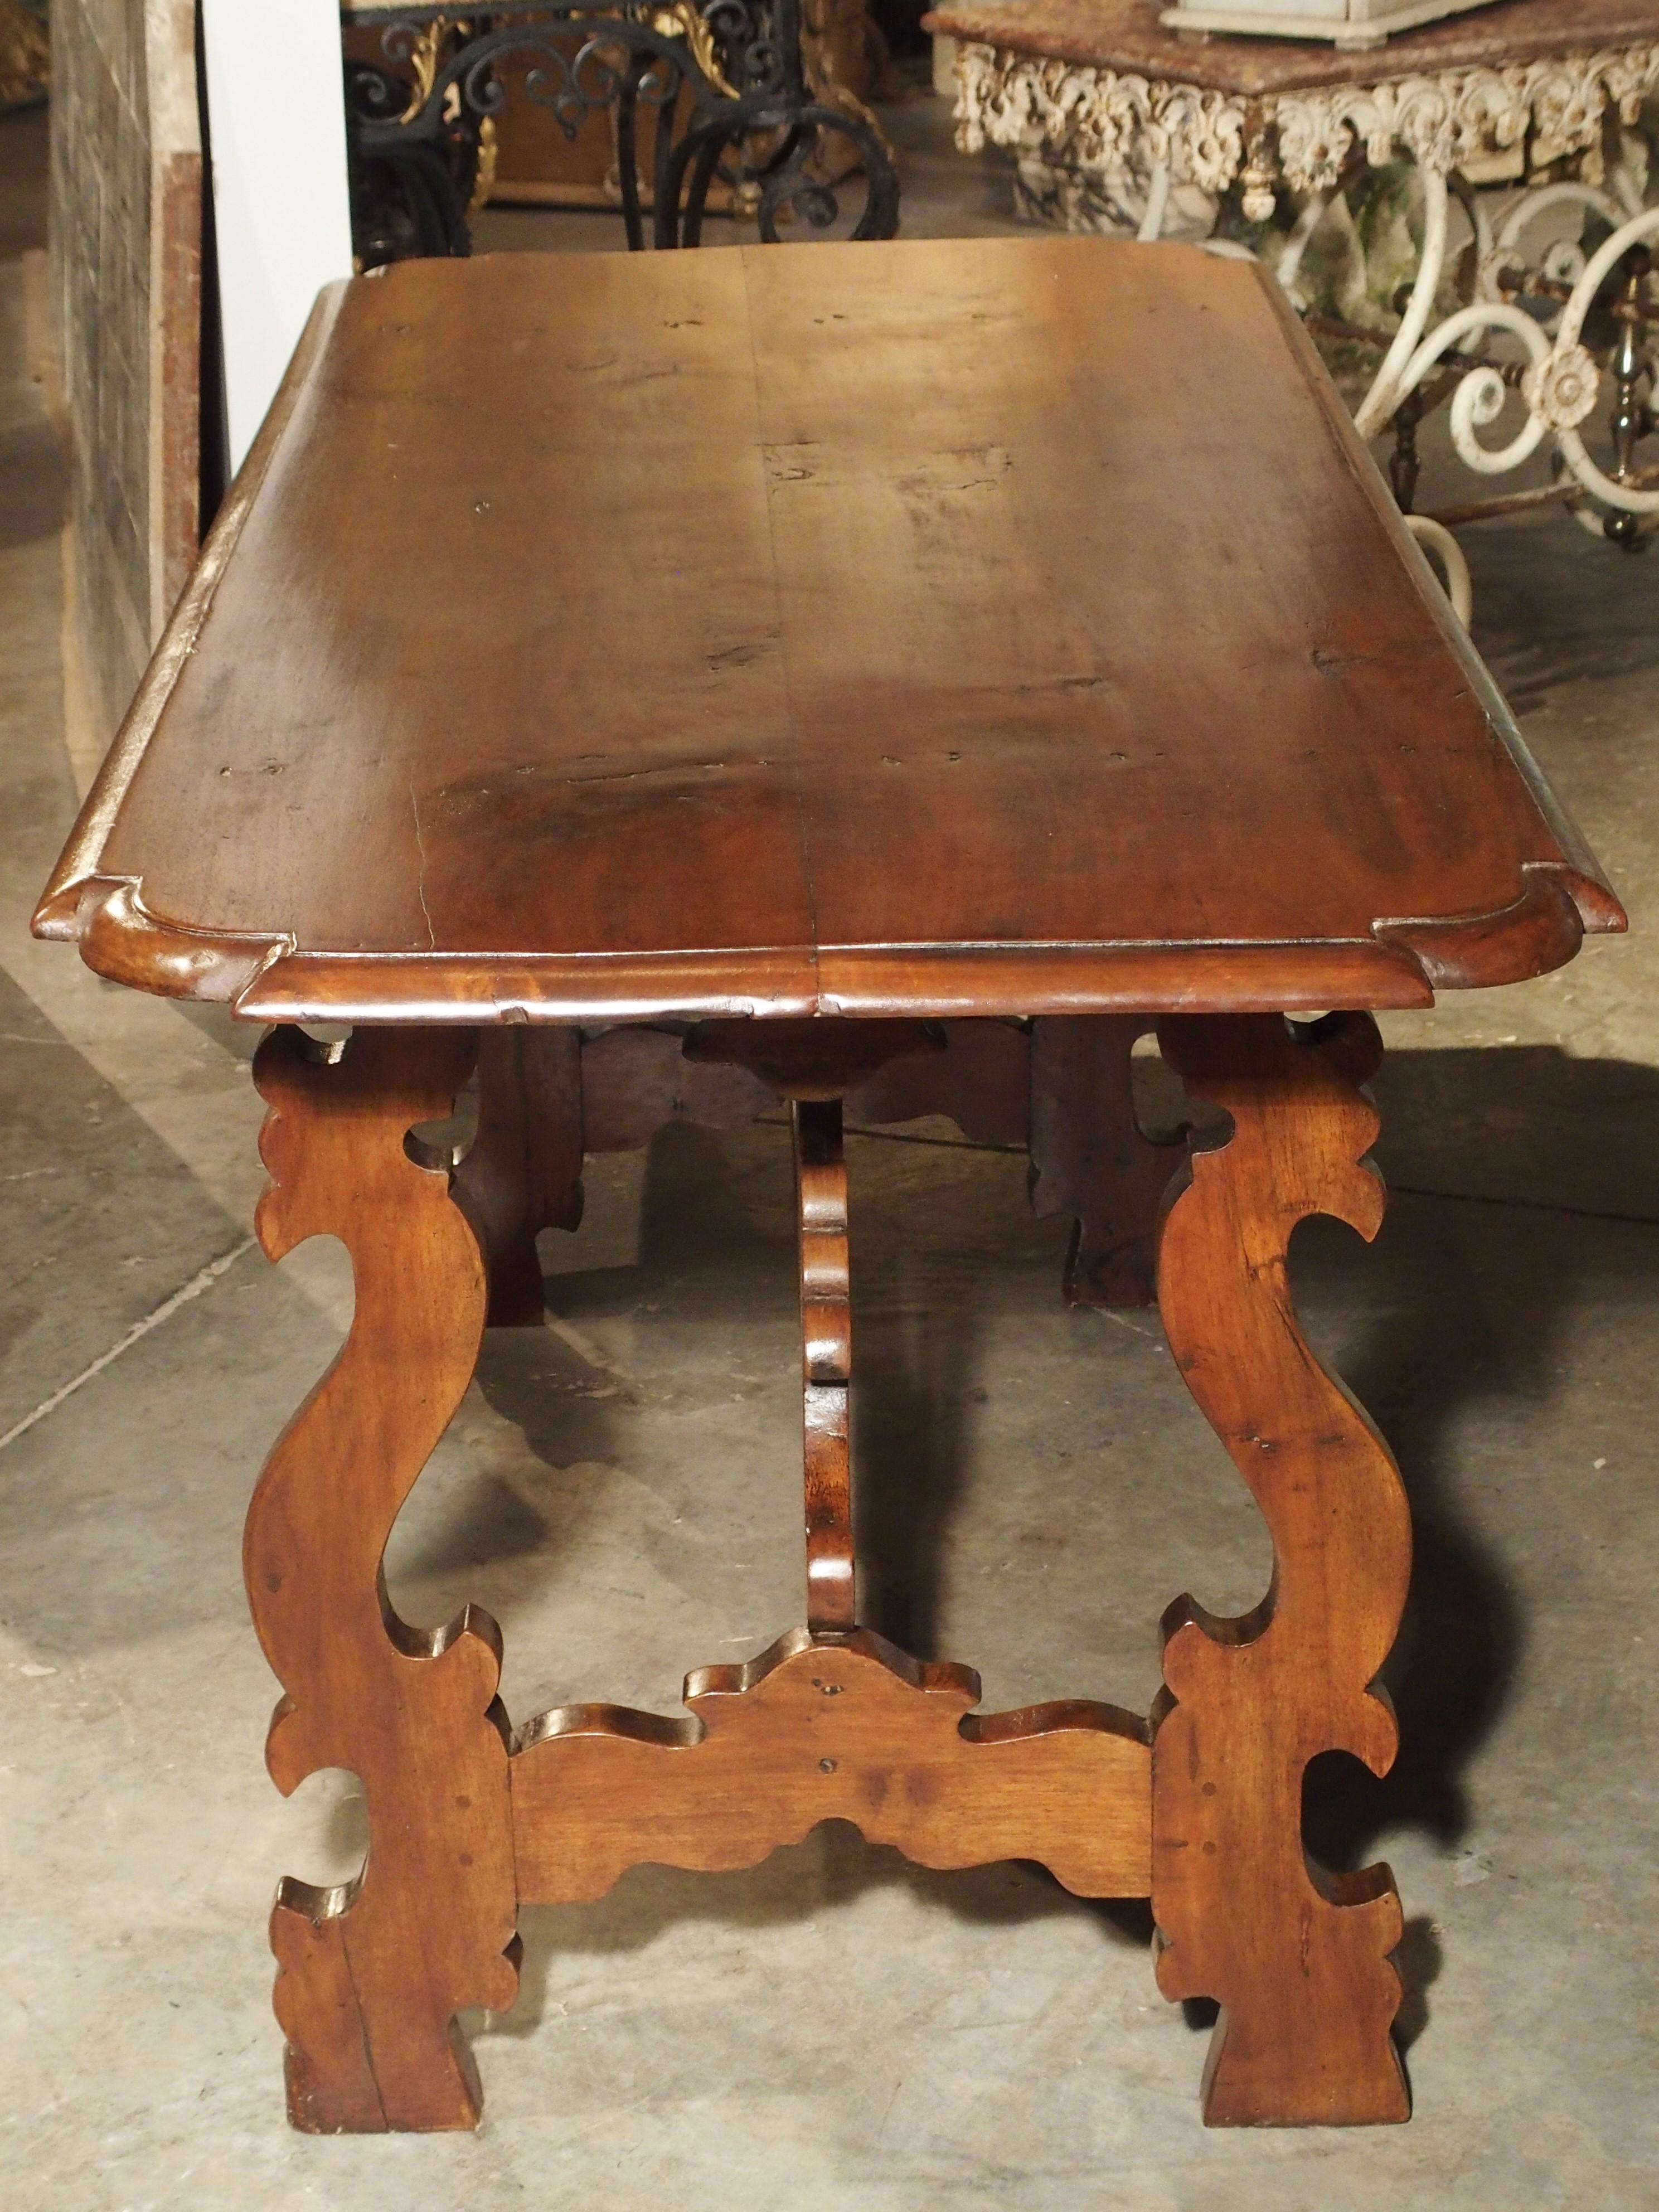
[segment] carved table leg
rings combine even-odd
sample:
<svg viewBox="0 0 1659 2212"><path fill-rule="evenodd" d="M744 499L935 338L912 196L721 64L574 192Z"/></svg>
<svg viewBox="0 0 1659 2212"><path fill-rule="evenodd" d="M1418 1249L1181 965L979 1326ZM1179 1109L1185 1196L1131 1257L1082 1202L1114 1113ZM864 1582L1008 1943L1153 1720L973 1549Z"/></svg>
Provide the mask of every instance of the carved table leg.
<svg viewBox="0 0 1659 2212"><path fill-rule="evenodd" d="M1184 1597L1165 1615L1164 1675L1153 1741L1153 1909L1160 1932L1159 1986L1170 1998L1213 1997L1222 2006L1205 2078L1205 2118L1212 2124L1355 2124L1407 2118L1408 2094L1389 2031L1401 1994L1389 1957L1401 1935L1401 1905L1387 1867L1333 1876L1306 1859L1301 1835L1303 1773L1314 1755L1340 1747L1385 1773L1397 1748L1394 1713L1375 1680L1398 1630L1411 1563L1408 1508L1393 1461L1363 1413L1316 1362L1295 1324L1285 1257L1292 1229L1306 1216L1328 1212L1374 1236L1385 1204L1380 1180L1362 1162L1377 1124L1358 1085L1376 1065L1376 1032L1368 1019L1346 1017L1298 1032L1278 1018L1175 1019L1159 1027L1160 1042L1193 1093L1232 1116L1231 1137L1194 1145L1190 1174L1162 1224L1158 1284L1165 1333L1188 1387L1258 1501L1275 1546L1273 1583L1260 1605L1239 1620L1217 1620Z"/></svg>
<svg viewBox="0 0 1659 2212"><path fill-rule="evenodd" d="M256 1218L262 1245L274 1261L312 1234L335 1233L350 1251L356 1297L351 1329L341 1353L274 1447L246 1522L245 1568L252 1611L265 1653L283 1686L267 1747L270 1773L285 1795L323 1766L355 1771L368 1796L371 1848L363 1873L330 1891L284 1880L272 1916L278 2017L285 2031L290 2118L299 2128L323 2132L470 2128L479 2118L478 2078L453 2022L460 2007L508 2008L516 1990L516 1914L504 1717L496 1701L501 1639L492 1620L471 1606L435 1634L414 1630L392 1613L380 1570L397 1513L469 1383L484 1323L485 1282L475 1236L451 1197L449 1174L417 1166L404 1150L410 1126L448 1115L475 1048L471 1032L358 1029L343 1051L325 1058L295 1030L273 1031L257 1056L254 1079L270 1109L261 1143L270 1178Z"/></svg>
<svg viewBox="0 0 1659 2212"><path fill-rule="evenodd" d="M488 1325L494 1327L538 1326L544 1314L543 1280L535 1238L544 1226L575 1231L582 1216L583 1130L580 1032L574 1027L510 1027L485 1028L478 1036L479 1116L476 1137L456 1171L456 1187L483 1248L489 1285Z"/></svg>
<svg viewBox="0 0 1659 2212"><path fill-rule="evenodd" d="M1141 1015L1043 1018L1034 1024L1032 1036L1030 1139L1033 1206L1040 1217L1070 1212L1074 1225L1064 1275L1064 1294L1073 1305L1143 1306L1154 1301L1154 1247L1159 1204L1182 1155L1176 1145L1152 1142L1141 1133L1133 1113L1130 1063L1135 1042L1154 1024Z"/></svg>
<svg viewBox="0 0 1659 2212"><path fill-rule="evenodd" d="M792 1106L799 1224L808 1628L813 1635L850 1632L856 1626L849 1421L851 1343L848 1194L841 1102L798 1101Z"/></svg>

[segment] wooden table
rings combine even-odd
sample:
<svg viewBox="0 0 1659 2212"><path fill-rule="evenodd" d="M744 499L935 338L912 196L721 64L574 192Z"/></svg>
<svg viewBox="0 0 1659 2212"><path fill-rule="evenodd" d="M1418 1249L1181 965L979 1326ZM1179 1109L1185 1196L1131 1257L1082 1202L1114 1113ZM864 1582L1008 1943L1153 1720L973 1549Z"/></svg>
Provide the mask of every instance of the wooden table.
<svg viewBox="0 0 1659 2212"><path fill-rule="evenodd" d="M1387 1449L1301 1340L1286 1292L1286 1241L1316 1212L1376 1231L1371 1008L1430 1007L1437 989L1530 977L1625 921L1413 547L1296 322L1261 272L1188 251L1058 239L406 264L328 293L36 915L104 975L276 1024L260 1049L266 1251L332 1232L352 1253L356 1316L344 1351L275 1447L251 1507L245 1560L255 1624L283 1686L268 1755L284 1791L323 1765L362 1778L373 1841L366 1876L340 1891L283 1883L271 1924L294 2120L317 2130L470 2126L480 2092L453 2015L514 2002L519 1904L595 1898L631 1863L744 1867L834 1815L933 1868L1033 1857L1085 1896L1151 1895L1163 1991L1224 2005L1205 2094L1214 2123L1403 2119L1407 2094L1391 2041L1401 1910L1388 1872L1310 1876L1299 1834L1303 1769L1332 1747L1388 1769L1396 1731L1377 1677L1396 1631L1410 1567L1407 1501ZM806 1620L754 1660L691 1674L686 1717L570 1706L511 1729L496 1697L501 1638L476 1607L428 1639L391 1613L378 1570L397 1513L469 1382L485 1322L541 1319L537 1230L577 1222L583 1152L640 1143L673 1115L727 1122L790 1098L799 1168L805 1483ZM967 1668L907 1656L857 1626L847 1431L850 1349L842 1100L876 1120L945 1110L975 1134L1031 1144L1040 1203L1073 1216L1073 1295L1145 1297L1157 1222L1157 1291L1176 1363L1266 1516L1278 1558L1272 1592L1237 1621L1173 1607L1152 1723L1087 1701L981 1717ZM1150 1028L1196 1098L1225 1110L1231 1133L1158 1147L1128 1113L1128 1049ZM477 1062L479 1134L458 1166L408 1134L447 1114ZM313 1046L297 1024L355 1024L343 1049Z"/></svg>

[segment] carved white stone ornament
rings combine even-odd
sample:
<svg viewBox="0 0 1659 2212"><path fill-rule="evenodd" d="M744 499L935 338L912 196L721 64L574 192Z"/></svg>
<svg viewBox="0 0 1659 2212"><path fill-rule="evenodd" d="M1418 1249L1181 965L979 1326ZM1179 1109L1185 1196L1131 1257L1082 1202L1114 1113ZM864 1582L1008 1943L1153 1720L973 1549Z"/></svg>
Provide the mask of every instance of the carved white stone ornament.
<svg viewBox="0 0 1659 2212"><path fill-rule="evenodd" d="M1246 96L966 43L957 49L957 144L965 154L995 146L1105 167L1126 164L1138 144L1170 162L1175 179L1219 193L1241 173L1247 142L1265 131L1276 134L1275 178L1299 192L1332 190L1358 144L1374 167L1406 153L1422 167L1445 175L1476 159L1515 149L1534 129L1540 161L1583 153L1595 169L1603 117L1610 105L1633 125L1647 97L1659 87L1659 41L1638 46L1504 67L1485 66L1377 83Z"/></svg>

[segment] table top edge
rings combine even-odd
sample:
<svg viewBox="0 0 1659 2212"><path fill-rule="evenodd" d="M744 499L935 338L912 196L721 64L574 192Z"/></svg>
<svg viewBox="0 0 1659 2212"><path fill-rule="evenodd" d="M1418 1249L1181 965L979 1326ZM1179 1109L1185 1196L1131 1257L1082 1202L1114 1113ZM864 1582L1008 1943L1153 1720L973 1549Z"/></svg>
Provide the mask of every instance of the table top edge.
<svg viewBox="0 0 1659 2212"><path fill-rule="evenodd" d="M1521 896L1492 914L1377 919L1368 939L1233 942L1215 940L754 946L570 954L307 951L289 936L215 935L151 912L134 879L95 875L82 882L72 911L40 933L76 940L85 963L108 980L165 997L228 1004L238 1018L261 1022L351 1021L480 1024L680 1018L829 1017L961 1018L1135 1012L1243 1012L1426 1008L1440 990L1492 987L1545 974L1572 959L1586 934L1619 933L1628 926L1622 908L1601 880L1564 861L1525 863Z"/></svg>

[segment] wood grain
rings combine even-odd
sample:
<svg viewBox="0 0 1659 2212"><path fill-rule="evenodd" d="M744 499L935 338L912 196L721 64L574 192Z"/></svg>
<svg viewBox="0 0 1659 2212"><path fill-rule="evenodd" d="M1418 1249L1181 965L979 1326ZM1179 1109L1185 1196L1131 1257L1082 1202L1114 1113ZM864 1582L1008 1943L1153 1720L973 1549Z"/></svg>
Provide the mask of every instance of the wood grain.
<svg viewBox="0 0 1659 2212"><path fill-rule="evenodd" d="M1542 781L1268 273L1185 249L1062 236L401 264L331 295L37 917L106 974L262 1017L494 1022L817 1016L927 1018L1428 1004L1433 988L1504 981L1570 957L1584 930L1619 927L1623 915Z"/></svg>
<svg viewBox="0 0 1659 2212"><path fill-rule="evenodd" d="M404 1143L411 1125L447 1116L473 1057L468 1034L361 1030L337 1058L321 1060L297 1031L276 1030L258 1049L254 1079L269 1108L261 1150L271 1177L256 1216L263 1249L275 1260L312 1235L337 1235L350 1252L356 1300L344 1348L273 1448L246 1522L244 1569L256 1630L284 1692L271 1724L267 1763L284 1795L322 1767L348 1768L360 1777L368 1804L370 1856L356 1881L332 1890L284 1880L271 1918L277 2014L285 2032L290 2118L308 2132L467 2128L478 2118L478 2078L453 2021L462 2007L509 2008L516 1994L516 1911L504 1717L496 1700L501 1644L495 1622L472 1606L434 1633L410 1626L392 1611L381 1576L381 1558L398 1511L469 1382L484 1321L485 1279L474 1235L450 1196L448 1172L416 1166Z"/></svg>
<svg viewBox="0 0 1659 2212"><path fill-rule="evenodd" d="M1376 1679L1395 1636L1410 1577L1408 1505L1391 1457L1363 1413L1315 1360L1295 1322L1285 1259L1292 1230L1310 1214L1330 1213L1371 1237L1384 1211L1381 1179L1362 1163L1377 1130L1375 1113L1356 1087L1379 1055L1369 1020L1340 1020L1315 1036L1293 1033L1283 1021L1188 1020L1160 1024L1161 1046L1196 1097L1222 1107L1233 1121L1230 1138L1194 1147L1190 1176L1163 1222L1158 1280L1164 1327L1181 1373L1259 1504L1273 1540L1271 1589L1248 1615L1221 1620L1184 1596L1164 1616L1164 1694L1154 1726L1152 1903L1160 1936L1158 1984L1168 1997L1213 1997L1222 2007L1205 2080L1205 2118L1212 2124L1337 2124L1406 2119L1408 2093L1389 2033L1401 1990L1389 1957L1402 1933L1401 1905L1387 1867L1333 1875L1307 1860L1301 1838L1303 1777L1311 1758L1340 1748L1386 1773L1397 1749L1394 1712Z"/></svg>
<svg viewBox="0 0 1659 2212"><path fill-rule="evenodd" d="M1137 1040L1154 1025L1148 1017L1049 1018L1033 1024L1031 1079L1032 1202L1038 1215L1070 1214L1074 1224L1062 1281L1072 1304L1138 1307L1156 1302L1156 1233L1162 1199L1185 1157L1184 1133L1181 1142L1152 1142L1135 1121L1131 1056Z"/></svg>
<svg viewBox="0 0 1659 2212"><path fill-rule="evenodd" d="M522 1894L553 1902L600 1896L627 1867L647 1859L702 1869L751 1865L828 1817L844 1818L928 1866L963 1866L1003 1856L1036 1856L1085 1894L1139 1893L1149 1871L1149 1767L1143 1726L1116 1709L1078 1701L975 1719L978 1680L961 1667L919 1664L857 1626L849 1417L852 1363L848 1182L840 1097L822 1095L888 1066L939 1068L945 1041L913 1024L751 1023L709 1024L685 1040L689 1063L738 1060L791 1099L799 1237L807 1621L745 1667L706 1669L687 1680L688 1722L600 1705L557 1710L533 1722L518 1740L512 1770L516 1865ZM955 1088L983 1072L985 1059L969 1047L959 1056Z"/></svg>
<svg viewBox="0 0 1659 2212"><path fill-rule="evenodd" d="M644 1860L705 1871L751 1866L828 1818L843 1819L924 1866L957 1869L1004 1858L1037 1859L1077 1894L1106 1897L1145 1895L1148 1882L1147 1754L1142 1723L1115 1707L1075 1700L978 1717L979 1679L966 1667L913 1661L866 1630L824 1643L798 1628L747 1665L706 1668L687 1677L684 1697L693 1717L680 1721L605 1705L568 1706L542 1716L522 1732L510 1763L520 1884L525 1901L577 1902L604 1895L627 1867Z"/></svg>
<svg viewBox="0 0 1659 2212"><path fill-rule="evenodd" d="M781 1108L785 1091L752 1068L712 1059L707 1043L687 1049L704 1024L668 1028L647 1025L614 1028L583 1038L580 1054L584 1144L589 1152L626 1151L645 1146L658 1128L678 1120L714 1128L741 1127ZM844 1098L849 1124L882 1127L936 1115L952 1120L969 1141L989 1146L1021 1147L1028 1142L1030 1119L1030 1025L1012 1021L965 1020L930 1024L940 1048L902 1052L849 1086ZM799 1093L800 1070L790 1079Z"/></svg>
<svg viewBox="0 0 1659 2212"><path fill-rule="evenodd" d="M755 1021L617 1029L586 1037L573 1028L483 1031L479 1048L480 1115L477 1137L457 1168L457 1192L480 1235L490 1280L490 1325L535 1325L545 1309L534 1237L540 1227L579 1225L582 1152L637 1149L674 1120L718 1128L740 1126L794 1100L843 1099L846 1117L873 1127L934 1115L951 1119L973 1143L1032 1148L1032 1202L1039 1215L1070 1212L1074 1225L1062 1281L1072 1304L1145 1305L1154 1301L1154 1236L1160 1199L1183 1153L1180 1142L1152 1142L1137 1127L1130 1076L1133 1043L1153 1026L1151 1017L1081 1017L1036 1022Z"/></svg>

